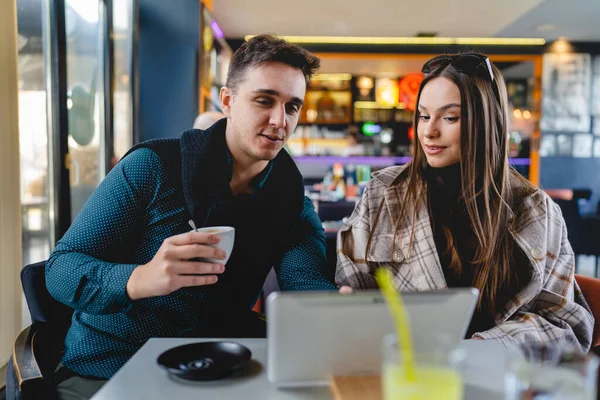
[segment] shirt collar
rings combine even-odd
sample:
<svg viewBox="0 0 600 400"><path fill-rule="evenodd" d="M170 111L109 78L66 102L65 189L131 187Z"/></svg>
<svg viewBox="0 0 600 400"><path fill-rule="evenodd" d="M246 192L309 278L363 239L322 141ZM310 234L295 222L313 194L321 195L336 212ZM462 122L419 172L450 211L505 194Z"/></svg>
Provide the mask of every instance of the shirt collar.
<svg viewBox="0 0 600 400"><path fill-rule="evenodd" d="M257 175L250 181L250 185L255 193L259 191L263 188L272 169L273 168L274 160L270 160L266 167ZM227 164L230 170L233 171L233 157L227 145L225 147Z"/></svg>

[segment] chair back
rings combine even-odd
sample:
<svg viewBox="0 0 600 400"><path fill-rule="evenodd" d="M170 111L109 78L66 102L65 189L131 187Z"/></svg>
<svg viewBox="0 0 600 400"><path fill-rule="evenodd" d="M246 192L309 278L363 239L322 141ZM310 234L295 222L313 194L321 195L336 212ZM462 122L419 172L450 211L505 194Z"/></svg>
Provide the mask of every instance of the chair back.
<svg viewBox="0 0 600 400"><path fill-rule="evenodd" d="M66 330L70 325L73 309L59 302L53 298L47 290L45 278L45 269L46 261L43 261L25 266L21 271L21 282L33 324L42 322L47 323L61 330Z"/></svg>
<svg viewBox="0 0 600 400"><path fill-rule="evenodd" d="M31 317L32 325L22 332L17 339L13 348L13 355L7 369L7 399L16 400L44 398L50 400L58 399L58 394L55 387L54 373L62 357L64 346L65 335L70 325L71 318L74 310L54 299L47 290L45 279L45 269L46 261L41 261L24 267L21 271L21 282Z"/></svg>
<svg viewBox="0 0 600 400"><path fill-rule="evenodd" d="M573 199L576 200L582 199L588 201L591 199L592 194L592 190L588 188L574 188L573 191Z"/></svg>
<svg viewBox="0 0 600 400"><path fill-rule="evenodd" d="M568 238L575 254L583 254L583 246L584 236L582 233L582 221L577 200L568 200L554 199L554 201L561 209L562 214L565 221L568 233Z"/></svg>
<svg viewBox="0 0 600 400"><path fill-rule="evenodd" d="M590 277L577 274L576 273L575 278L591 310L595 320L591 349L600 346L600 279Z"/></svg>

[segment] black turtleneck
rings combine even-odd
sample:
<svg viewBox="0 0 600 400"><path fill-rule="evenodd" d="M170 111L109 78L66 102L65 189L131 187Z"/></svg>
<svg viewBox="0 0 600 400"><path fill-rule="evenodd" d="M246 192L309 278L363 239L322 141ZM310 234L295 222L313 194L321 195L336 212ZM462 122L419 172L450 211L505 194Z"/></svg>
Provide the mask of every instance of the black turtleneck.
<svg viewBox="0 0 600 400"><path fill-rule="evenodd" d="M460 164L458 163L442 168L427 167L425 177L428 184L429 204L431 212L431 223L438 254L447 283L449 287L468 287L472 285L473 271L472 261L475 257L477 241L472 228L469 223L468 213L461 197L461 175ZM447 227L451 233L455 247L458 251L462 265L461 273L450 269L451 254L446 251L447 241L442 228Z"/></svg>
<svg viewBox="0 0 600 400"><path fill-rule="evenodd" d="M437 251L448 287L473 287L475 271L477 266L473 264L478 246L478 242L470 222L467 210L461 195L461 177L460 162L443 168L426 168L424 175L428 188L428 199L431 212L430 219ZM503 284L497 288L497 302L499 306L497 313L501 311L508 300L516 295L531 279L531 270L528 258L517 244L513 242L511 263L513 276L512 284ZM472 319L465 338L470 338L474 333L488 330L495 326L495 313L491 312L488 305L484 301L481 308L476 310ZM442 227L447 227L451 233L454 245L458 252L462 267L460 272L450 269L451 254L446 252L447 241Z"/></svg>
<svg viewBox="0 0 600 400"><path fill-rule="evenodd" d="M428 200L431 214L430 218L435 244L445 278L448 287L473 287L475 267L473 263L478 245L477 239L471 225L467 210L461 195L461 177L460 162L443 168L434 168L428 167L425 171L425 177L428 187ZM466 337L470 338L474 333L490 329L495 325L494 316L483 306L480 310L476 310L472 318ZM442 227L447 227L451 233L454 245L458 252L462 267L460 272L454 270L450 267L451 261L451 254L446 251L447 243Z"/></svg>

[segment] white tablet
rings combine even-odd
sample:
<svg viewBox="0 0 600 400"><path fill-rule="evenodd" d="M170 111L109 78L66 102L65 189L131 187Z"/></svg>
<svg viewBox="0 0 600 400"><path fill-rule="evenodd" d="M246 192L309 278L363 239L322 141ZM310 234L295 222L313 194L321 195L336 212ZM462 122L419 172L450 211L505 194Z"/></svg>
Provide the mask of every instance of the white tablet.
<svg viewBox="0 0 600 400"><path fill-rule="evenodd" d="M394 331L393 320L380 292L375 289L342 295L335 292L274 292L267 299L268 376L270 381L278 386L311 386L328 385L332 376L367 374L379 374L381 361L381 344L384 336ZM441 341L458 343L465 335L478 299L478 290L466 287L440 291L402 293L410 319L415 351L427 350Z"/></svg>

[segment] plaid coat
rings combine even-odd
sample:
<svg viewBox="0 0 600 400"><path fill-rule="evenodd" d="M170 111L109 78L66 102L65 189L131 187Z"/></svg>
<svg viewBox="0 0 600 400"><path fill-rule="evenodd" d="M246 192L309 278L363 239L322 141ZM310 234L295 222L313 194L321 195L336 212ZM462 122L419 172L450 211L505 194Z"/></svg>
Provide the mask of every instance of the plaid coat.
<svg viewBox="0 0 600 400"><path fill-rule="evenodd" d="M498 339L504 344L531 342L568 341L583 351L587 351L591 344L594 320L589 307L574 278L574 254L567 237L566 226L559 207L542 191L538 190L523 200L511 216L510 234L518 246L524 251L530 262L520 268L532 268L532 280L511 300L507 303L503 313L495 316L496 326L488 331L478 332L473 336L484 339ZM413 216L411 212L401 223L392 255L392 243L394 239L395 215L389 211L399 208L406 186L405 166L387 168L374 174L352 215L340 230L337 240L338 256L335 280L338 285L346 285L356 288L377 288L373 271L380 265L390 265L394 274L395 287L403 291L423 291L441 289L447 287L435 244L426 202L422 202L417 214L412 248L409 252L410 236ZM379 220L375 228L369 255L365 258L366 245L382 199L384 203ZM353 261L341 251L344 241L351 241L353 249Z"/></svg>

